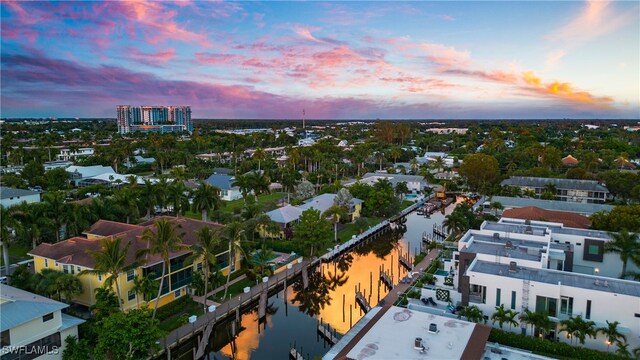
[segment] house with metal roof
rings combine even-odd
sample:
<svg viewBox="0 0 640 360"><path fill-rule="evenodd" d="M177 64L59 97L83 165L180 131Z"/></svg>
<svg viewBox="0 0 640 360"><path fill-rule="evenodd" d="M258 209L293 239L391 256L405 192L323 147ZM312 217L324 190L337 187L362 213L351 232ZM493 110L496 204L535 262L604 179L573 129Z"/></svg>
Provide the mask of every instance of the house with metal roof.
<svg viewBox="0 0 640 360"><path fill-rule="evenodd" d="M30 203L40 202L40 193L35 191L6 187L0 187L0 204L5 208L25 202Z"/></svg>
<svg viewBox="0 0 640 360"><path fill-rule="evenodd" d="M78 326L85 321L61 312L69 305L7 285L0 284L0 323L1 339L0 354L2 358L7 360L44 358L49 359L62 359L65 343L65 339L69 336L78 336Z"/></svg>
<svg viewBox="0 0 640 360"><path fill-rule="evenodd" d="M584 180L534 177L513 176L501 182L502 186L516 187L522 190L534 190L536 198L540 198L543 193L553 186L555 189L555 199L560 201L590 203L603 203L611 197L609 190L604 185L592 180Z"/></svg>
<svg viewBox="0 0 640 360"><path fill-rule="evenodd" d="M90 178L105 174L111 174L115 173L114 169L110 166L94 165L96 166L80 166L72 165L65 169L70 175L70 179L75 182L76 186L84 179Z"/></svg>
<svg viewBox="0 0 640 360"><path fill-rule="evenodd" d="M242 194L239 187L232 184L235 182L235 176L230 175L226 174L218 174L214 173L205 180L208 183L220 189L220 196L222 200L227 201L237 200L242 198Z"/></svg>
<svg viewBox="0 0 640 360"><path fill-rule="evenodd" d="M282 230L281 236L288 238L292 236L291 229L298 221L303 212L309 209L314 209L323 213L334 205L334 200L337 194L325 193L307 200L301 205L297 206L287 205L273 210L266 213L272 220L280 225ZM351 222L360 217L362 209L363 200L352 197L350 209L347 209L348 218Z"/></svg>
<svg viewBox="0 0 640 360"><path fill-rule="evenodd" d="M427 183L423 176L416 175L394 174L383 173L379 173L367 173L359 180L350 182L345 184L347 187L358 182L367 184L371 186L377 182L382 179L387 179L392 185L395 188L398 183L402 182L406 182L409 191L416 192L424 190L427 186Z"/></svg>

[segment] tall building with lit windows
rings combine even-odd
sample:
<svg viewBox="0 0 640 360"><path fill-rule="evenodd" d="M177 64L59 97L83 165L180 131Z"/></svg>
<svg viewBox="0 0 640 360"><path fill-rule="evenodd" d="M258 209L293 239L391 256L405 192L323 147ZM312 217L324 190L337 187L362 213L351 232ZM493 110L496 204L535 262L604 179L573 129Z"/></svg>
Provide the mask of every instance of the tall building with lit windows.
<svg viewBox="0 0 640 360"><path fill-rule="evenodd" d="M171 132L192 132L193 128L191 117L191 108L188 106L141 106L117 105L117 115L118 129L119 133L124 134L137 131L162 133Z"/></svg>

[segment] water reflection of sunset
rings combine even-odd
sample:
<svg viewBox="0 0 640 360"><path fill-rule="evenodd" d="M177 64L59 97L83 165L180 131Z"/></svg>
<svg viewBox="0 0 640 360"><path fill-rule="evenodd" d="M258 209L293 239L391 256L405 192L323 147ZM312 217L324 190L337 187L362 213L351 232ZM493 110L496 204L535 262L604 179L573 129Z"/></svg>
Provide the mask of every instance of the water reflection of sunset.
<svg viewBox="0 0 640 360"><path fill-rule="evenodd" d="M265 324L261 324L260 335L258 329L258 313L254 311L250 313L244 314L241 319L241 327L242 329L235 340L236 344L236 350L235 359L240 360L249 360L251 357L251 352L258 348ZM233 358L231 343L224 345L224 347L219 351L230 358ZM266 318L266 327L271 328L272 326L271 317L267 315Z"/></svg>
<svg viewBox="0 0 640 360"><path fill-rule="evenodd" d="M353 314L352 323L354 324L364 315L355 301L355 287L359 285L363 293L366 292L366 297L370 299L370 305L375 306L388 292L383 284L380 287L380 295L378 292L378 287L379 267L381 263L385 263L385 269L389 269L392 256L395 264L397 264L398 252L394 250L382 260L372 252L365 255L354 255L354 260L348 272L348 279L344 285L335 289L331 294L332 300L320 313L318 317L342 334L346 333L350 329L349 309L350 305L353 306ZM329 278L331 274L342 272L333 263L323 264L325 278ZM397 284L398 276L398 270L397 265L393 268L394 280ZM406 270L401 268L401 276L406 275ZM343 319L343 294L345 303L344 312L344 322ZM370 276L373 280L372 289L370 289Z"/></svg>

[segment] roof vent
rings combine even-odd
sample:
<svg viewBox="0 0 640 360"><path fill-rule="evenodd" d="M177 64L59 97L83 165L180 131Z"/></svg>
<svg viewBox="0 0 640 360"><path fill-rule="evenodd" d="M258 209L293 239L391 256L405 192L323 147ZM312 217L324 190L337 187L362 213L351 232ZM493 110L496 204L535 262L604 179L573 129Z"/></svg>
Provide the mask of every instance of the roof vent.
<svg viewBox="0 0 640 360"><path fill-rule="evenodd" d="M530 219L526 219L524 223L526 225L531 225L531 220Z"/></svg>
<svg viewBox="0 0 640 360"><path fill-rule="evenodd" d="M429 332L432 333L436 333L438 332L437 325L436 323L430 323L429 328Z"/></svg>
<svg viewBox="0 0 640 360"><path fill-rule="evenodd" d="M516 272L517 270L517 263L515 261L511 261L509 264L509 272Z"/></svg>
<svg viewBox="0 0 640 360"><path fill-rule="evenodd" d="M509 240L507 240L505 246L506 249L512 249L513 247L513 243Z"/></svg>
<svg viewBox="0 0 640 360"><path fill-rule="evenodd" d="M496 240L500 239L500 234L496 232L497 233L493 233L493 239L497 239Z"/></svg>

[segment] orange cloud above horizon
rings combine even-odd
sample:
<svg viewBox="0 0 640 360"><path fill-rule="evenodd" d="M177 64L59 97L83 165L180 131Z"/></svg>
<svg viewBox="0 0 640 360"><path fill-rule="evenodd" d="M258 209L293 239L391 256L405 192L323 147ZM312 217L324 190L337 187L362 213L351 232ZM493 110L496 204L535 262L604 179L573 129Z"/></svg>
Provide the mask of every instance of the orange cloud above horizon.
<svg viewBox="0 0 640 360"><path fill-rule="evenodd" d="M577 91L571 83L555 81L549 83L543 84L542 80L532 71L527 71L521 74L523 79L529 89L534 91L539 94L554 97L558 97L565 100L602 107L608 107L609 104L613 102L613 98L606 96L597 96L585 91Z"/></svg>

